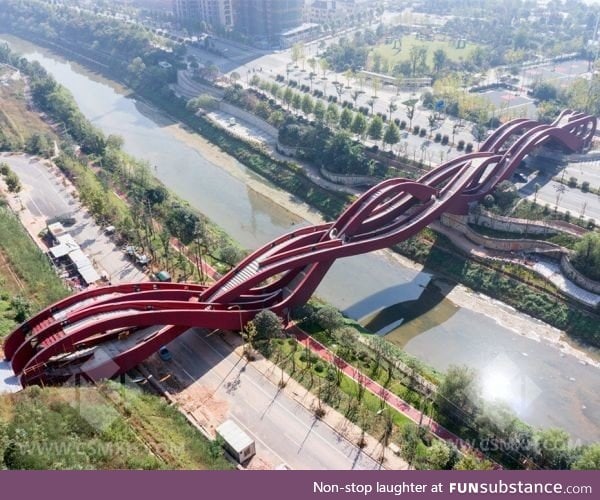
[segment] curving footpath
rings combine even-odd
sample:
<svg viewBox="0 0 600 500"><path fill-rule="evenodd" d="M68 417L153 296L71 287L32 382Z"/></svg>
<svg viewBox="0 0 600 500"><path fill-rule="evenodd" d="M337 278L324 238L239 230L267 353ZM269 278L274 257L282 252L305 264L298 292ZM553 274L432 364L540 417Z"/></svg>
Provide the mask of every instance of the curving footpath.
<svg viewBox="0 0 600 500"><path fill-rule="evenodd" d="M335 222L301 228L277 238L251 254L211 286L151 283L110 286L84 292L60 301L26 321L7 337L4 346L5 355L22 384L59 383L75 376L83 376L94 380L109 377L128 370L191 327L238 330L264 308L286 317L290 310L308 300L335 260L388 247L413 236L444 213L465 214L469 205L491 192L497 184L510 177L528 153L545 143L552 142L569 151L580 151L589 145L596 129L596 117L565 109L552 125L521 119L508 122L496 130L483 144L480 150L445 162L416 181L399 178L385 180L367 191L348 207Z"/></svg>

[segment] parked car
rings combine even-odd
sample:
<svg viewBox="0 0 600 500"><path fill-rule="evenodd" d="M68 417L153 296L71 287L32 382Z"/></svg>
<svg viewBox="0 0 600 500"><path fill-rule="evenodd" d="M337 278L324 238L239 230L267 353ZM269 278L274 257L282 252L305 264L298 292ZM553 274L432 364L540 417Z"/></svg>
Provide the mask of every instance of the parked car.
<svg viewBox="0 0 600 500"><path fill-rule="evenodd" d="M170 351L164 346L160 348L158 352L160 358L164 361L170 361L172 358Z"/></svg>

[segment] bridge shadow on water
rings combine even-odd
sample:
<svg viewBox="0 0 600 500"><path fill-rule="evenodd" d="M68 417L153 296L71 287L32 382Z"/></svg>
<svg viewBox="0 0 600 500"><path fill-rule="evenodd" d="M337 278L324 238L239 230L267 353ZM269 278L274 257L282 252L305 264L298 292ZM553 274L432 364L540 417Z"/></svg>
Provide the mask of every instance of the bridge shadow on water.
<svg viewBox="0 0 600 500"><path fill-rule="evenodd" d="M418 274L409 282L386 288L366 298L347 309L345 313L353 317L360 317L359 323L371 333L381 336L402 348L413 338L448 321L452 316L458 312L459 308L446 297L457 284L427 272L427 260L423 271ZM396 297L395 303L381 307L377 304L387 304ZM360 311L364 313L357 315L352 314ZM414 298L401 300L409 296Z"/></svg>

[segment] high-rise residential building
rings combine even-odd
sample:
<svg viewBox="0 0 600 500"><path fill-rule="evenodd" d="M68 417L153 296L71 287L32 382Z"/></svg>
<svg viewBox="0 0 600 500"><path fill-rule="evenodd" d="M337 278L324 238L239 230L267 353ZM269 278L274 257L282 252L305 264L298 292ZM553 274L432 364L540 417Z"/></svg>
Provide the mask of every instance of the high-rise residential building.
<svg viewBox="0 0 600 500"><path fill-rule="evenodd" d="M304 0L234 0L235 25L237 30L252 38L261 39L272 42L278 39L280 34L291 30L301 25L303 21Z"/></svg>
<svg viewBox="0 0 600 500"><path fill-rule="evenodd" d="M316 23L336 25L343 27L360 24L370 19L377 8L382 6L381 0L311 0L306 10L307 16L307 21Z"/></svg>
<svg viewBox="0 0 600 500"><path fill-rule="evenodd" d="M199 0L173 0L173 11L175 16L179 21L192 22L199 21L200 19Z"/></svg>
<svg viewBox="0 0 600 500"><path fill-rule="evenodd" d="M173 0L173 11L177 19L184 23L195 22L205 22L209 25L216 28L219 27L228 29L233 27L234 22L232 4L232 0Z"/></svg>

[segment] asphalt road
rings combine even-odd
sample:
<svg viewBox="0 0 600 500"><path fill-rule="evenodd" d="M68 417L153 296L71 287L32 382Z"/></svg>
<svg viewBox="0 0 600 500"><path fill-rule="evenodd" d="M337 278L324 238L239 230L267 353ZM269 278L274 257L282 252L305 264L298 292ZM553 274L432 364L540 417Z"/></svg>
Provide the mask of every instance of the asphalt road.
<svg viewBox="0 0 600 500"><path fill-rule="evenodd" d="M542 170L541 174L531 179L526 186L521 189L522 193L532 200L534 196L534 187L536 183L540 185L537 196L537 204L549 204L552 209L558 204L558 210L562 212L570 211L572 217L579 217L582 213L585 218L591 218L600 221L600 197L592 193L586 193L577 188L571 188L566 185L553 180L551 178L562 178L566 181L572 176L577 178L579 184L587 179L592 188L600 187L600 162L589 162L578 164L572 164L564 168L564 177L562 168L557 168L551 171ZM537 165L541 160L537 160L532 164Z"/></svg>
<svg viewBox="0 0 600 500"><path fill-rule="evenodd" d="M256 439L257 451L260 455L269 457L274 466L284 463L295 469L347 470L352 469L379 469L379 464L365 454L356 446L341 437L327 425L315 418L313 414L294 400L264 377L252 364L241 358L217 335L209 336L193 328L168 345L173 357L170 363L180 379L190 383L201 384L210 390L210 398L213 402L228 403L227 417L232 419Z"/></svg>
<svg viewBox="0 0 600 500"><path fill-rule="evenodd" d="M145 275L130 262L114 243L95 222L89 214L70 193L71 189L66 187L62 182L63 177L52 173L48 166L25 155L16 155L12 156L2 155L0 159L8 163L19 177L23 186L23 190L19 195L22 204L32 217L39 230L44 229L46 220L63 214L72 214L76 222L72 227L68 228L70 233L86 255L91 259L97 272L105 271L113 283L124 282L138 282L146 279Z"/></svg>

